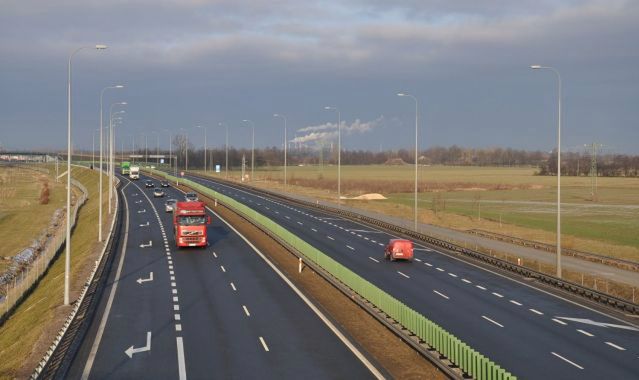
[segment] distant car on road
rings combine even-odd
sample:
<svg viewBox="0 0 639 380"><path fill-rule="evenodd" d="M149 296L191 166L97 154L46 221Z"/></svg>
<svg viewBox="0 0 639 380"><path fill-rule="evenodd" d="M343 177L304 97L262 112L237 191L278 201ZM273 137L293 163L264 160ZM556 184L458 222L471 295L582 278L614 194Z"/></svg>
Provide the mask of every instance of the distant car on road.
<svg viewBox="0 0 639 380"><path fill-rule="evenodd" d="M169 182L167 181L160 181L161 188L162 187L169 187Z"/></svg>
<svg viewBox="0 0 639 380"><path fill-rule="evenodd" d="M409 240L403 239L390 239L390 240L384 251L384 258L387 260L394 261L398 259L402 259L410 261L414 260L413 259L413 242Z"/></svg>
<svg viewBox="0 0 639 380"><path fill-rule="evenodd" d="M194 201L198 201L198 197L196 193L194 192L189 192L185 194L185 200L190 202Z"/></svg>
<svg viewBox="0 0 639 380"><path fill-rule="evenodd" d="M165 212L172 212L176 209L175 208L177 201L176 199L168 199L165 203Z"/></svg>
<svg viewBox="0 0 639 380"><path fill-rule="evenodd" d="M148 180L146 181L145 182L145 187L147 188L151 188L155 187L154 183L152 181Z"/></svg>
<svg viewBox="0 0 639 380"><path fill-rule="evenodd" d="M165 193L162 189L158 188L156 188L153 193L154 197L164 197Z"/></svg>

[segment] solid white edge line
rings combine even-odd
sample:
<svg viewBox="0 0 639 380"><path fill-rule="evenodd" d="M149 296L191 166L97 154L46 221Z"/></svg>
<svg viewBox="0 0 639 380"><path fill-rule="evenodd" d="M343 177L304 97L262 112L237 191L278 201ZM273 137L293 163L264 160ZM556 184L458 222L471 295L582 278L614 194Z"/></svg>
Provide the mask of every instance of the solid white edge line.
<svg viewBox="0 0 639 380"><path fill-rule="evenodd" d="M120 277L122 270L124 259L126 255L126 248L128 240L129 229L130 225L129 221L130 217L128 202L124 194L124 190L131 182L129 181L120 191L123 196L126 214L126 219L123 243L122 250L115 277L109 296L106 307L104 311L90 352L81 377L82 380L88 379L94 361L102 338L114 299L116 290L120 281Z"/></svg>
<svg viewBox="0 0 639 380"><path fill-rule="evenodd" d="M503 325L483 315L482 314L482 318L502 328L504 327Z"/></svg>
<svg viewBox="0 0 639 380"><path fill-rule="evenodd" d="M176 337L178 363L179 377L180 380L185 380L187 379L186 370L184 350L183 343L183 338L181 337Z"/></svg>
<svg viewBox="0 0 639 380"><path fill-rule="evenodd" d="M566 362L582 370L585 368L569 360L558 354L554 352L552 352L550 353L557 357Z"/></svg>
<svg viewBox="0 0 639 380"><path fill-rule="evenodd" d="M341 331L337 329L333 323L291 282L259 249L227 221L209 207L206 208L217 217L239 236L271 267L289 287L293 290L326 325L367 368L377 379L384 379L384 377L381 373L354 345ZM264 343L262 338L260 338L263 343L266 349L266 344Z"/></svg>

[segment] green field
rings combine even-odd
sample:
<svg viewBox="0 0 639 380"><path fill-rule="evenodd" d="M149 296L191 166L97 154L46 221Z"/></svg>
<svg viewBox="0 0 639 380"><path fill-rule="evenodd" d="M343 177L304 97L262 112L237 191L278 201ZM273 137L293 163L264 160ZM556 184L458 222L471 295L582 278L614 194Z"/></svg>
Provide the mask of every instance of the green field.
<svg viewBox="0 0 639 380"><path fill-rule="evenodd" d="M538 169L529 167L468 167L422 166L418 172L420 217L423 222L461 229L479 228L541 241L554 242L554 232L556 228L556 177L534 175ZM597 196L593 199L590 177L564 177L562 179L562 228L565 246L639 260L639 178L598 178ZM355 196L367 193L381 193L389 199L380 201L346 201L351 205L412 219L414 169L411 165L397 166L371 165L371 166L342 166L342 196ZM335 166L294 166L288 168L288 190L313 197L337 200L337 170ZM256 172L255 185L282 189L283 169L278 167L268 170L260 168ZM230 177L240 179L239 171L231 171ZM213 174L224 178L224 173Z"/></svg>
<svg viewBox="0 0 639 380"><path fill-rule="evenodd" d="M28 378L42 352L42 347L48 347L53 338L52 331L56 333L71 307L62 306L64 282L64 255L60 255L51 265L47 274L32 293L0 328L0 379ZM73 167L73 177L85 185L89 193L89 198L78 214L78 220L72 236L71 274L71 294L72 300L79 295L79 290L86 280L87 268L91 268L96 257L98 204L97 190L98 186L98 173L87 169ZM107 181L103 181L103 207L106 216L107 190ZM34 345L39 347L38 355L33 356ZM105 236L108 231L105 217ZM65 182L66 177L62 177L60 181Z"/></svg>
<svg viewBox="0 0 639 380"><path fill-rule="evenodd" d="M24 168L0 166L0 230L5 238L0 246L0 257L11 257L30 245L35 238L40 235L49 224L55 211L65 206L66 194L64 184L55 182L54 175L44 173ZM41 190L45 183L49 186L49 204L40 204L39 199ZM7 261L0 261L0 270L2 270L2 263Z"/></svg>

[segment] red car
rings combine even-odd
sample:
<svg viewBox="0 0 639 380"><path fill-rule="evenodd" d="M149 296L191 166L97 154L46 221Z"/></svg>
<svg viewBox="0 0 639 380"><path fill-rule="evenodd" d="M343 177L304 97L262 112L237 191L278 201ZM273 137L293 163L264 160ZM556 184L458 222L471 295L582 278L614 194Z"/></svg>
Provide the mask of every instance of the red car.
<svg viewBox="0 0 639 380"><path fill-rule="evenodd" d="M384 259L394 261L400 259L411 261L413 260L413 242L409 240L403 239L391 239L385 249L384 255Z"/></svg>

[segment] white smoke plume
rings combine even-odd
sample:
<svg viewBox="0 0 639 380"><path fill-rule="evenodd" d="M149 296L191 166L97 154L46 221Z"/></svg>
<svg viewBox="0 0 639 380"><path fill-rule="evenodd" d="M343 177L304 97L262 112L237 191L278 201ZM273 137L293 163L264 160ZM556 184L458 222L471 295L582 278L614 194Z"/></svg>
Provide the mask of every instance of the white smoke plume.
<svg viewBox="0 0 639 380"><path fill-rule="evenodd" d="M328 123L320 125L303 127L296 132L307 132L302 136L297 136L289 142L306 144L320 141L324 141L337 139L338 135L338 127L336 123ZM343 121L341 123L341 128L342 134L348 135L366 133L379 126L383 123L385 117L381 116L373 121L363 122L357 119L352 123L350 125Z"/></svg>

